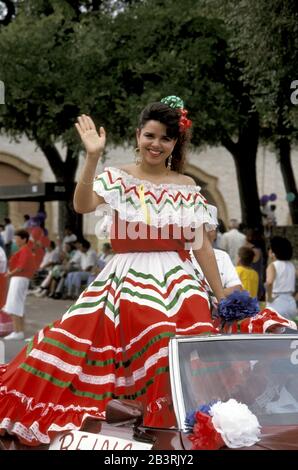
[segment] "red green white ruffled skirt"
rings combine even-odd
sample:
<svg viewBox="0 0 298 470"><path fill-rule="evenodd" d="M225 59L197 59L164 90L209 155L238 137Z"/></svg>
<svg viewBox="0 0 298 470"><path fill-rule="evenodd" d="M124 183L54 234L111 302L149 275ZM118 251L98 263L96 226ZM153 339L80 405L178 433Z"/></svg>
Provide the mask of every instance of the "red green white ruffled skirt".
<svg viewBox="0 0 298 470"><path fill-rule="evenodd" d="M29 445L47 444L56 433L64 430L79 429L87 416L104 419L106 404L111 398L122 398L142 401L144 408L144 424L150 426L167 427L175 424L171 399L168 368L168 341L175 334L200 334L207 331L216 332L211 320L208 298L189 260L183 262L175 251L165 252L133 253L117 254L61 319L41 330L10 364L0 367L0 432L16 434L21 441Z"/></svg>

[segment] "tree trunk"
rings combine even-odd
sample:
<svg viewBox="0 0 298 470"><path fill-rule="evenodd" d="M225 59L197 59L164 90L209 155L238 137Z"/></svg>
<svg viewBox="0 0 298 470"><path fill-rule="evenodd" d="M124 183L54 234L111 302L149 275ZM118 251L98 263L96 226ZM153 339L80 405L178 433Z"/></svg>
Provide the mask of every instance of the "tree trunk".
<svg viewBox="0 0 298 470"><path fill-rule="evenodd" d="M83 219L82 215L75 212L73 208L72 201L68 199L69 200L63 201L59 201L58 208L58 228L60 239L63 239L65 226L70 226L79 239L84 238L82 229L83 227Z"/></svg>
<svg viewBox="0 0 298 470"><path fill-rule="evenodd" d="M59 202L59 208L58 229L60 237L62 236L66 224L70 226L79 238L83 238L82 229L83 219L81 214L76 213L73 208L73 185L78 164L78 154L73 149L67 148L66 157L64 162L55 145L43 142L36 139L39 146L43 152L58 182L64 183L67 191L66 192L65 200Z"/></svg>
<svg viewBox="0 0 298 470"><path fill-rule="evenodd" d="M236 169L242 216L242 221L247 227L254 228L259 228L262 224L262 218L260 210L260 206L258 193L256 173L256 155L247 154L244 148L240 148L238 152L233 155Z"/></svg>
<svg viewBox="0 0 298 470"><path fill-rule="evenodd" d="M237 178L240 200L242 218L242 222L248 227L253 228L257 228L262 226L262 215L261 215L256 172L256 161L259 138L259 121L257 113L250 113L246 122L239 131L239 137L236 143L228 136L222 137L222 143L233 156L236 168Z"/></svg>
<svg viewBox="0 0 298 470"><path fill-rule="evenodd" d="M286 193L294 193L295 197L294 201L288 202L289 206L289 209L293 225L294 224L298 224L298 197L297 188L296 184L293 170L291 162L291 148L290 141L285 137L283 137L278 140L276 144L276 148L278 156Z"/></svg>

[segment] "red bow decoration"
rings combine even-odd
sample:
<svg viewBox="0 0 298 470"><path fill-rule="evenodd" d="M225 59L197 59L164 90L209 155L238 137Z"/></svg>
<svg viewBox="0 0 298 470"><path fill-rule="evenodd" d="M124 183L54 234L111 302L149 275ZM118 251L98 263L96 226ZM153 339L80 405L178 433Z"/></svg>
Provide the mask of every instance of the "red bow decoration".
<svg viewBox="0 0 298 470"><path fill-rule="evenodd" d="M225 445L220 433L216 431L213 425L211 416L201 412L196 412L196 422L193 429L193 433L187 437L192 443L192 450L215 450L219 449Z"/></svg>
<svg viewBox="0 0 298 470"><path fill-rule="evenodd" d="M179 128L181 132L185 132L186 130L192 126L192 121L187 118L188 111L186 109L182 109L180 110L181 114L179 122Z"/></svg>

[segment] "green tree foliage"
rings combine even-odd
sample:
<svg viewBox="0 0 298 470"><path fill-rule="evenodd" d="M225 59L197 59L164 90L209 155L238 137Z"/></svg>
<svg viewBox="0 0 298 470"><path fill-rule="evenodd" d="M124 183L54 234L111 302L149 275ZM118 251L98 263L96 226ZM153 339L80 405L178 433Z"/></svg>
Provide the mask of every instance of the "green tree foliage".
<svg viewBox="0 0 298 470"><path fill-rule="evenodd" d="M20 15L7 27L2 29L0 35L1 51L0 64L1 78L6 84L6 102L0 111L0 127L13 136L17 137L24 133L30 140L35 141L44 152L58 181L71 180L75 167L74 162L70 155L77 151L77 143L74 138L72 127L73 122L79 111L78 96L75 100L76 79L73 74L74 38L72 31L71 18L67 19L64 14L58 12L54 15L41 17L38 23L32 16ZM64 162L55 145L59 141L65 145L70 157ZM67 166L69 171L65 172Z"/></svg>
<svg viewBox="0 0 298 470"><path fill-rule="evenodd" d="M6 103L0 109L0 128L15 139L24 134L42 150L57 180L68 184L74 181L80 147L78 137L74 128L74 123L78 115L86 111L85 104L89 105L88 82L90 54L84 55L77 38L80 34L80 23L76 19L73 9L67 2L59 1L46 2L37 0L32 4L36 9L31 8L30 2L22 5L15 20L0 30L1 55L0 60L0 75L6 86ZM98 67L104 55L99 33L97 39L97 50L93 51L92 60L96 59ZM74 215L70 205L71 195L69 193L64 222L70 222ZM58 143L62 144L63 150L58 150Z"/></svg>
<svg viewBox="0 0 298 470"><path fill-rule="evenodd" d="M273 144L280 165L286 191L295 194L296 199L289 203L289 207L293 223L298 223L298 196L296 183L291 162L291 145L297 143L298 129L298 107L291 103L291 82L297 78L298 44L298 5L296 0L275 0L271 2L264 0L228 0L221 10L228 26L231 31L231 42L234 53L239 57L243 64L243 78L249 84L253 101L256 109L261 117L261 135L265 142Z"/></svg>
<svg viewBox="0 0 298 470"><path fill-rule="evenodd" d="M179 0L167 0L162 2L146 0L115 16L110 33L110 46L112 50L110 68L121 86L120 95L115 96L115 117L117 124L117 131L122 138L127 134L127 130L132 136L136 123L135 113L149 100L159 100L162 95L179 94L185 99L186 105L194 122L193 135L193 143L197 146L204 144L222 144L232 153L236 165L243 221L251 226L258 226L261 222L256 177L256 156L258 141L258 115L253 109L248 90L242 79L242 70L238 63L230 53L227 29L222 20L204 16L202 12L200 1L185 0L182 7Z"/></svg>

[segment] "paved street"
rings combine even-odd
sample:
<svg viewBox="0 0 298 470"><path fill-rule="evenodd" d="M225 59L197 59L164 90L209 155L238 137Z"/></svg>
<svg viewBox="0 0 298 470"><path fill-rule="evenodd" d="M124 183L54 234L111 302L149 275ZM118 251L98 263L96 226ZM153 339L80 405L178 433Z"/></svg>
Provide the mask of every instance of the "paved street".
<svg viewBox="0 0 298 470"><path fill-rule="evenodd" d="M55 300L44 298L37 298L31 295L27 297L26 305L25 326L25 339L31 336L42 328L47 324L61 317L69 307L72 302L68 300ZM21 350L26 343L23 341L2 341L4 345L5 362L8 362L15 357L17 353Z"/></svg>

